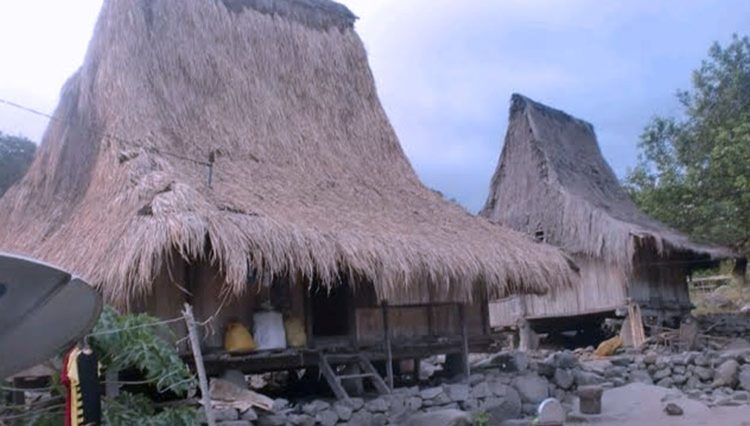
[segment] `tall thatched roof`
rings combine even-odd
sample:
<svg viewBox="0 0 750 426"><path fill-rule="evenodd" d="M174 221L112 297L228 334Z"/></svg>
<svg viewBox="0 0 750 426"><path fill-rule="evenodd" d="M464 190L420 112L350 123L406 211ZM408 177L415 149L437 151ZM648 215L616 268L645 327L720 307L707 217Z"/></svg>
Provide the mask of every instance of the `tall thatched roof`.
<svg viewBox="0 0 750 426"><path fill-rule="evenodd" d="M632 264L636 247L640 244L653 245L661 256L669 256L678 252L689 257L708 260L732 257L733 253L727 249L698 244L642 213L619 183L614 173L603 157L591 124L517 94L513 94L511 101L509 124L498 166L491 182L489 196L480 215L530 234L543 234L545 241L559 246L568 252L606 259L629 270Z"/></svg>
<svg viewBox="0 0 750 426"><path fill-rule="evenodd" d="M52 121L30 172L0 202L0 248L21 252L66 266L99 286L108 300L122 304L147 293L160 266L175 250L186 259L208 259L222 267L229 291L246 292L248 275L267 283L276 275L316 277L330 286L343 274L374 283L379 297L386 300L416 292L454 300L469 298L473 284L483 284L494 296L512 292L539 292L570 282L568 261L558 250L471 215L422 185L415 175L380 104L362 43L353 28L354 17L345 7L325 0L106 0L82 68L66 83L56 114L63 121Z"/></svg>

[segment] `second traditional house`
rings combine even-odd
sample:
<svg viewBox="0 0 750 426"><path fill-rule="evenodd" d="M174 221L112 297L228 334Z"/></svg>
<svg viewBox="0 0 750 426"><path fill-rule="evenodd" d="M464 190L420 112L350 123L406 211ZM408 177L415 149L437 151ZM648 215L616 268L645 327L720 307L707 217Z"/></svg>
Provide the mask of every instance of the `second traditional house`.
<svg viewBox="0 0 750 426"><path fill-rule="evenodd" d="M573 256L580 269L580 285L555 291L542 296L513 296L490 304L491 325L495 327L515 326L520 317L549 326L565 326L564 318L609 316L623 310L631 302L638 304L645 316L661 321L679 318L692 308L688 292L687 277L693 269L709 266L722 259L735 257L731 250L696 243L639 211L601 154L592 125L584 121L516 94L512 96L509 124L498 166L491 183L489 196L480 215L562 248Z"/></svg>

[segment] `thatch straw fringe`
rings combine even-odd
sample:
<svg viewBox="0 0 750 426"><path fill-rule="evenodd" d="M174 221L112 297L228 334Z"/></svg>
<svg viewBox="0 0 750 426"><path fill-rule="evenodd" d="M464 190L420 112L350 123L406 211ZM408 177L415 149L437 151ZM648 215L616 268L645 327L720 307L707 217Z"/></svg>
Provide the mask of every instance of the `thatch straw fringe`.
<svg viewBox="0 0 750 426"><path fill-rule="evenodd" d="M248 286L248 280L266 284L283 275L335 285L343 275L374 284L379 298L419 297L446 300L470 300L475 284L494 297L516 292L542 292L571 283L569 263L559 250L470 215L423 186L410 166L380 104L361 41L350 26L319 29L277 13L259 13L252 6L232 12L223 3L201 0L156 0L135 3L127 0L106 0L83 67L66 85L56 114L67 122L51 122L30 173L0 200L0 248L29 254L64 266L96 283L108 301L122 305L149 294L156 274L174 256L217 264L226 278L226 292L240 294L258 287ZM211 186L207 180L209 155L215 156ZM274 4L299 2L274 0Z"/></svg>
<svg viewBox="0 0 750 426"><path fill-rule="evenodd" d="M602 156L591 124L519 95L512 95L509 126L500 160L491 184L490 194L481 215L532 235L542 231L546 241L559 246L571 254L581 254L611 262L625 271L632 270L637 244L653 244L659 256L665 259L679 253L706 260L732 257L733 253L727 249L694 243L685 236L657 222L639 211L628 195L620 185L614 173Z"/></svg>

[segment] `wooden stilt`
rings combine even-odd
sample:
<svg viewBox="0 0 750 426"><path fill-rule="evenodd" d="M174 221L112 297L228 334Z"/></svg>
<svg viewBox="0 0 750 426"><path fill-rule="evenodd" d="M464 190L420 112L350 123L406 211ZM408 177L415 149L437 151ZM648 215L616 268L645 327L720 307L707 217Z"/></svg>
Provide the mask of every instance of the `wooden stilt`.
<svg viewBox="0 0 750 426"><path fill-rule="evenodd" d="M188 330L190 342L199 379L199 384L201 391L201 401L205 411L206 419L208 426L216 426L215 418L212 410L207 377L200 346L200 342L191 304L185 303L183 313Z"/></svg>
<svg viewBox="0 0 750 426"><path fill-rule="evenodd" d="M464 374L468 378L470 374L469 355L469 340L467 318L466 309L465 304L459 304L459 312L461 324L462 342L462 353Z"/></svg>
<svg viewBox="0 0 750 426"><path fill-rule="evenodd" d="M310 292L311 288L308 288L304 294L304 307L305 327L307 347L310 348L314 348L315 346L314 338L313 333L313 318L312 311L311 296Z"/></svg>
<svg viewBox="0 0 750 426"><path fill-rule="evenodd" d="M387 375L387 382L390 390L394 389L393 364L391 334L390 332L388 314L388 306L387 302L383 302L381 306L383 317L383 323L385 343L387 355L386 371Z"/></svg>

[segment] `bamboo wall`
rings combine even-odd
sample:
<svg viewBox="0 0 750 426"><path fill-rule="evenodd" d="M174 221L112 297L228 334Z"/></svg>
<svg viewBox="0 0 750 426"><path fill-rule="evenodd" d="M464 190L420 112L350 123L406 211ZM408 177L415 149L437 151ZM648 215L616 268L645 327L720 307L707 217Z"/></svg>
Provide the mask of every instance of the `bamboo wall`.
<svg viewBox="0 0 750 426"><path fill-rule="evenodd" d="M648 249L641 249L638 253L633 271L629 280L618 268L587 257L576 256L574 260L580 268L581 279L574 288L564 289L544 296L516 296L489 303L489 315L491 328L502 328L514 326L521 317L531 319L563 317L611 311L626 305L629 298L640 305L642 309L651 309L659 311L682 311L689 310L691 305L686 280L688 271L679 258L667 260L660 259Z"/></svg>
<svg viewBox="0 0 750 426"><path fill-rule="evenodd" d="M610 311L627 304L627 283L625 275L615 266L590 258L581 256L577 256L573 259L580 268L580 280L572 288L560 289L546 295L538 296L531 295L517 296L490 302L489 307L490 326L494 328L502 328L516 325L517 321L521 318L538 318L561 317Z"/></svg>

